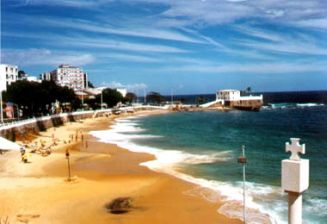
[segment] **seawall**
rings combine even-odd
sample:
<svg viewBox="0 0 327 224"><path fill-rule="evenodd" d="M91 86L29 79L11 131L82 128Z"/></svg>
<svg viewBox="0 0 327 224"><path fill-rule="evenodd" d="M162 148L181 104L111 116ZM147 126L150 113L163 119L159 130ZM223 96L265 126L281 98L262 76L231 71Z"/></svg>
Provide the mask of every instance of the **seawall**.
<svg viewBox="0 0 327 224"><path fill-rule="evenodd" d="M102 116L111 112L109 108L108 110L86 111L74 112L68 113L64 113L36 118L33 118L16 122L10 123L0 127L0 136L8 139L14 141L17 139L26 139L28 134L33 134L37 135L40 132L44 131L49 128L56 127L60 126L68 122L73 122L88 118L96 117L98 116Z"/></svg>

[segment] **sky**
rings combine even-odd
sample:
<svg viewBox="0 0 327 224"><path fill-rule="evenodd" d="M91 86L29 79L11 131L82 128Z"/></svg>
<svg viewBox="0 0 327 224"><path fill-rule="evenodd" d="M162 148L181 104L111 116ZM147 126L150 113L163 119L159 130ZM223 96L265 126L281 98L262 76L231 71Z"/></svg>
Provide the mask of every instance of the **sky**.
<svg viewBox="0 0 327 224"><path fill-rule="evenodd" d="M197 94L214 93L220 89L244 89L249 86L255 91L282 91L327 90L327 0L321 0L146 0L1 0L1 63L18 65L20 69L33 76L37 76L41 73L54 70L59 64L69 64L82 67L88 74L90 80L95 86L122 87L141 95L145 92L156 91L165 94Z"/></svg>

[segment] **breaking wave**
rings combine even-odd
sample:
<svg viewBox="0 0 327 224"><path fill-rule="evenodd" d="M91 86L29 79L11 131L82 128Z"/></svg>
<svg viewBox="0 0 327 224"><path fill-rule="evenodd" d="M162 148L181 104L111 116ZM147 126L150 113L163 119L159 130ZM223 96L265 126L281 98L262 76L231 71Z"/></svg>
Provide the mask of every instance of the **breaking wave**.
<svg viewBox="0 0 327 224"><path fill-rule="evenodd" d="M269 106L264 106L263 109L280 109L297 108L303 108L310 107L325 106L325 104L321 103L275 103L271 104L267 105Z"/></svg>
<svg viewBox="0 0 327 224"><path fill-rule="evenodd" d="M160 138L164 136L144 134L146 130L139 127L140 123L136 119L139 117L133 117L130 119L117 119L109 130L97 131L89 132L102 142L114 144L133 152L139 152L148 153L154 155L156 159L154 160L141 163L140 165L145 166L152 170L169 174L186 181L196 184L196 187L184 193L189 195L201 197L212 202L223 201L223 205L219 208L218 212L232 218L237 218L242 219L242 182L226 182L195 177L178 171L178 167L184 164L207 164L229 160L233 158L230 151L214 152L209 152L205 154L198 154L177 150L163 149L140 145L133 142L133 140L138 139ZM286 194L282 192L281 188L263 184L247 182L247 196L246 200L247 208L247 223L287 223L287 203ZM322 204L322 207L327 207L327 200L309 199L311 206L307 206L307 211L314 211L316 203Z"/></svg>

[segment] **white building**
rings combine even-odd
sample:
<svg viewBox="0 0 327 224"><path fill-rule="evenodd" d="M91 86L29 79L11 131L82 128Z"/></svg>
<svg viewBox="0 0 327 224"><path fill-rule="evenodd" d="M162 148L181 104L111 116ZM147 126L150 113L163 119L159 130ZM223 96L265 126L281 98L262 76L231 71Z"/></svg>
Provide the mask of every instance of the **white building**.
<svg viewBox="0 0 327 224"><path fill-rule="evenodd" d="M242 95L240 90L226 89L228 90L221 90L217 92L216 97L216 101L214 101L221 104L221 105L233 108L244 110L251 110L258 111L261 107L263 104L263 95L253 95L249 94L245 95Z"/></svg>
<svg viewBox="0 0 327 224"><path fill-rule="evenodd" d="M80 90L82 90L88 88L88 79L87 75L83 70L83 69L78 67L62 64L64 65L61 65L55 70L51 72L48 72L41 74L41 79L44 80L52 80L56 82L59 85L63 87L66 86L75 90L75 91Z"/></svg>
<svg viewBox="0 0 327 224"><path fill-rule="evenodd" d="M51 76L51 72L47 72L40 74L40 78L41 80L50 81L52 80Z"/></svg>
<svg viewBox="0 0 327 224"><path fill-rule="evenodd" d="M36 77L34 76L28 76L24 79L30 82L36 82L41 83L42 81Z"/></svg>
<svg viewBox="0 0 327 224"><path fill-rule="evenodd" d="M251 95L241 96L241 91L239 90L227 89L225 90L221 90L217 92L216 96L216 100L223 101L240 101L257 100L262 101L263 99L263 95L259 95L257 96Z"/></svg>
<svg viewBox="0 0 327 224"><path fill-rule="evenodd" d="M225 90L221 90L216 93L216 99L219 100L231 101L238 100L240 99L241 95L239 90L227 89Z"/></svg>
<svg viewBox="0 0 327 224"><path fill-rule="evenodd" d="M14 65L2 64L0 64L0 90L3 91L7 90L7 86L11 85L12 83L17 81L18 77L18 67Z"/></svg>

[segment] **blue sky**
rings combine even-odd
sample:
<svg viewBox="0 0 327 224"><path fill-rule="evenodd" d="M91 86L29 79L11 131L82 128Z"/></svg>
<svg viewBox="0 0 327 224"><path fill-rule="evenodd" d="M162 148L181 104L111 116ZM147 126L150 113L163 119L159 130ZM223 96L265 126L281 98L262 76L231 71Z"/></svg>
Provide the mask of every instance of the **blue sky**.
<svg viewBox="0 0 327 224"><path fill-rule="evenodd" d="M82 67L89 75L90 80L97 86L125 87L141 95L144 91L158 91L164 94L214 93L217 89L232 88L243 89L250 85L256 91L327 90L327 1L323 0L190 0L1 0L1 63L15 64L28 73L35 76L43 72L52 70L62 63L66 63Z"/></svg>

